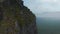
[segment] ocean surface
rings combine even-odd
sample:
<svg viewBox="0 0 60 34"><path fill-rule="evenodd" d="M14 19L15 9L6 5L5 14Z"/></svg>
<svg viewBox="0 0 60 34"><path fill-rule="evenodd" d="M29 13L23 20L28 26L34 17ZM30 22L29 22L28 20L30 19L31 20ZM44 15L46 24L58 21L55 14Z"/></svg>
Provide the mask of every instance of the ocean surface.
<svg viewBox="0 0 60 34"><path fill-rule="evenodd" d="M60 34L60 19L58 19L46 18L39 17L37 18L36 19L37 24L38 34Z"/></svg>

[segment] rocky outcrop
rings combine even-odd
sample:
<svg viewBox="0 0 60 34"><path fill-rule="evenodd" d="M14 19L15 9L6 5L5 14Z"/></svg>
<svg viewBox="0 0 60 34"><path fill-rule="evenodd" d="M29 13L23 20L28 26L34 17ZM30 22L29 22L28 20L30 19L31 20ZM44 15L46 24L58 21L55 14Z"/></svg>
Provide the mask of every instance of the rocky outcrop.
<svg viewBox="0 0 60 34"><path fill-rule="evenodd" d="M29 10L31 9L29 9L23 5L23 1L21 0L1 0L3 1L0 0L0 34L37 34L36 21L36 16Z"/></svg>

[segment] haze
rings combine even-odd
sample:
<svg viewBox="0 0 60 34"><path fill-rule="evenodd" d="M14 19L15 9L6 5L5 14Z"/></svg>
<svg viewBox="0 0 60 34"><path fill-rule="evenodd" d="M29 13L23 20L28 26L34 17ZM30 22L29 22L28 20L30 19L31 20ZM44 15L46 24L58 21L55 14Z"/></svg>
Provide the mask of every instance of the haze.
<svg viewBox="0 0 60 34"><path fill-rule="evenodd" d="M40 14L43 14L49 12L54 12L52 13L56 12L60 12L60 0L22 0L24 1L24 5L28 7L28 9L29 7L31 11L38 17L40 17ZM59 15L59 14L58 13L58 15Z"/></svg>

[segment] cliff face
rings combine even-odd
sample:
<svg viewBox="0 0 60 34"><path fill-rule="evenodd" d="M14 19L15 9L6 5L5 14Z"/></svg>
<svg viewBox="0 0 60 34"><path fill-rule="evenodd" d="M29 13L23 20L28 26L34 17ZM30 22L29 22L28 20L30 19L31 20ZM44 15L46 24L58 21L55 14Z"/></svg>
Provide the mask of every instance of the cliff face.
<svg viewBox="0 0 60 34"><path fill-rule="evenodd" d="M34 14L26 7L23 5L23 1L21 0L1 0L3 1L0 0L0 34L37 34L36 23L36 18Z"/></svg>

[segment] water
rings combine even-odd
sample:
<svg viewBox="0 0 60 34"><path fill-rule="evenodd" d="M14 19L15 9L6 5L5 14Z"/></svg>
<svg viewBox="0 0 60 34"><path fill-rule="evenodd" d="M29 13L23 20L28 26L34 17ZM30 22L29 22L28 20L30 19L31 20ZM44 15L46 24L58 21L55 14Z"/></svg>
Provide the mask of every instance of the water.
<svg viewBox="0 0 60 34"><path fill-rule="evenodd" d="M38 34L60 34L60 20L55 19L51 19L41 18L37 18L37 24L38 30Z"/></svg>

